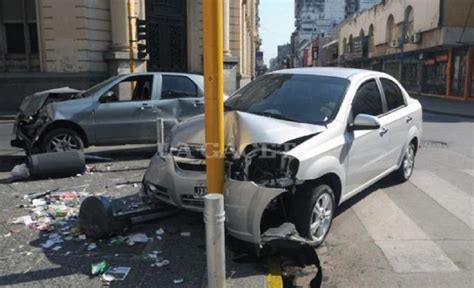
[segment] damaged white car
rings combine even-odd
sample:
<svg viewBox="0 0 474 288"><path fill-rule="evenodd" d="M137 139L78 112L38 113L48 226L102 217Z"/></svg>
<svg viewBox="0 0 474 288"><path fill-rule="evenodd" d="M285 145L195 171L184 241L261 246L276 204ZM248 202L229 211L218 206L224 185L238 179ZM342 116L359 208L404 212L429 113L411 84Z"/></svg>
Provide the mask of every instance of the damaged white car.
<svg viewBox="0 0 474 288"><path fill-rule="evenodd" d="M337 208L340 204L385 176L391 173L401 182L406 181L412 173L422 130L422 115L421 106L417 100L411 98L397 80L386 74L372 71L338 68L306 68L279 71L262 76L238 91L225 102L225 117L226 169L225 194L226 226L229 233L237 238L260 245L277 238L296 237L314 246L320 245L327 235ZM204 143L204 116L200 115L182 122L172 130L170 148L154 156L143 179L142 196L148 200L165 202L188 210L202 211L206 185Z"/></svg>

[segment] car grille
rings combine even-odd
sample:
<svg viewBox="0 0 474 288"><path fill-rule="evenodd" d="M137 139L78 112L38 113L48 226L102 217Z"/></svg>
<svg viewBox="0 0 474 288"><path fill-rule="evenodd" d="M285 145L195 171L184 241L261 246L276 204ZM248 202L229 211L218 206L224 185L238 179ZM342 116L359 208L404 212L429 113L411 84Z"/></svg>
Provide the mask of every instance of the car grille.
<svg viewBox="0 0 474 288"><path fill-rule="evenodd" d="M197 172L204 172L206 171L206 167L205 160L201 159L187 158L182 157L174 156L174 161L177 167L181 170Z"/></svg>
<svg viewBox="0 0 474 288"><path fill-rule="evenodd" d="M204 208L204 199L197 199L192 196L193 195L188 195L184 194L186 195L181 195L181 201L183 205L192 206L197 207Z"/></svg>

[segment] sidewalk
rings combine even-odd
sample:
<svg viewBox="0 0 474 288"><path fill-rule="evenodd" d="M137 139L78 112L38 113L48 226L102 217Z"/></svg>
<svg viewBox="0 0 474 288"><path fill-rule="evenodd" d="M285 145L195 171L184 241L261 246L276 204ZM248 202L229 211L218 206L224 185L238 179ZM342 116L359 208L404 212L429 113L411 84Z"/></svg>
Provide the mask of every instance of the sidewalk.
<svg viewBox="0 0 474 288"><path fill-rule="evenodd" d="M474 119L474 102L470 101L461 101L446 99L430 96L425 96L417 94L411 94L415 99L419 100L423 108L423 111L428 112L447 115L451 116L455 116L467 118Z"/></svg>

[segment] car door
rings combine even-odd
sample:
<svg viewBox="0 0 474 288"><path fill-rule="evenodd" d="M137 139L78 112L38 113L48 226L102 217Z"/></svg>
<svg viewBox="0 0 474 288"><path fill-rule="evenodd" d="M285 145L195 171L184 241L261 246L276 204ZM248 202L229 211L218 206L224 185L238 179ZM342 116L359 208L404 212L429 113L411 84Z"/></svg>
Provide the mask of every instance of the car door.
<svg viewBox="0 0 474 288"><path fill-rule="evenodd" d="M406 100L399 85L393 81L387 78L379 78L383 93L387 109L387 112L382 116L387 130L386 137L388 138L389 144L387 149L389 154L388 157L388 161L391 166L395 166L400 163L403 152L402 151L407 140L407 134L410 127L413 123L413 119L409 114L409 110L407 107Z"/></svg>
<svg viewBox="0 0 474 288"><path fill-rule="evenodd" d="M346 181L346 191L349 193L367 183L382 173L387 169L387 160L386 149L388 144L388 140L385 136L385 129L381 121L381 125L380 129L370 130L364 130L346 131L346 138L349 142L348 159ZM379 87L375 78L373 78L361 84L358 89L352 102L351 114L348 121L352 121L358 114L366 114L375 116L382 120L380 117L384 114L384 109L383 102Z"/></svg>
<svg viewBox="0 0 474 288"><path fill-rule="evenodd" d="M174 125L186 118L204 113L204 103L203 94L196 83L189 77L185 75L175 74L162 74L161 79L161 88L160 99L157 103L157 113L156 117L163 119L164 125L164 137L167 138L167 134Z"/></svg>
<svg viewBox="0 0 474 288"><path fill-rule="evenodd" d="M99 98L99 102L95 110L95 125L96 137L98 144L104 145L113 144L146 143L156 140L156 108L152 97L154 86L154 75L150 74L128 76L111 87Z"/></svg>

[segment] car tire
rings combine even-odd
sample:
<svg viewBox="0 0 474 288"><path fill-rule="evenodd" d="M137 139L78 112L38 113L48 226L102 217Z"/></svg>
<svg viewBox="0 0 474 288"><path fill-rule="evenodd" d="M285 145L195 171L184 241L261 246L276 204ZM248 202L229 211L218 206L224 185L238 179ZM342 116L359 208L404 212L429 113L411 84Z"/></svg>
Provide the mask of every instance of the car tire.
<svg viewBox="0 0 474 288"><path fill-rule="evenodd" d="M410 143L407 147L404 153L403 159L399 168L392 175L394 179L397 183L402 183L408 181L411 176L413 173L415 163L416 153L416 149L414 143Z"/></svg>
<svg viewBox="0 0 474 288"><path fill-rule="evenodd" d="M45 153L52 152L57 152L75 150L84 150L84 143L80 135L75 131L71 129L65 128L58 128L50 131L43 137L40 143L40 148L41 152Z"/></svg>
<svg viewBox="0 0 474 288"><path fill-rule="evenodd" d="M295 225L297 230L301 236L309 239L312 246L317 247L321 245L329 232L335 212L335 199L333 189L328 185L324 184L320 184L316 186L297 191L292 203L290 213L290 219Z"/></svg>

